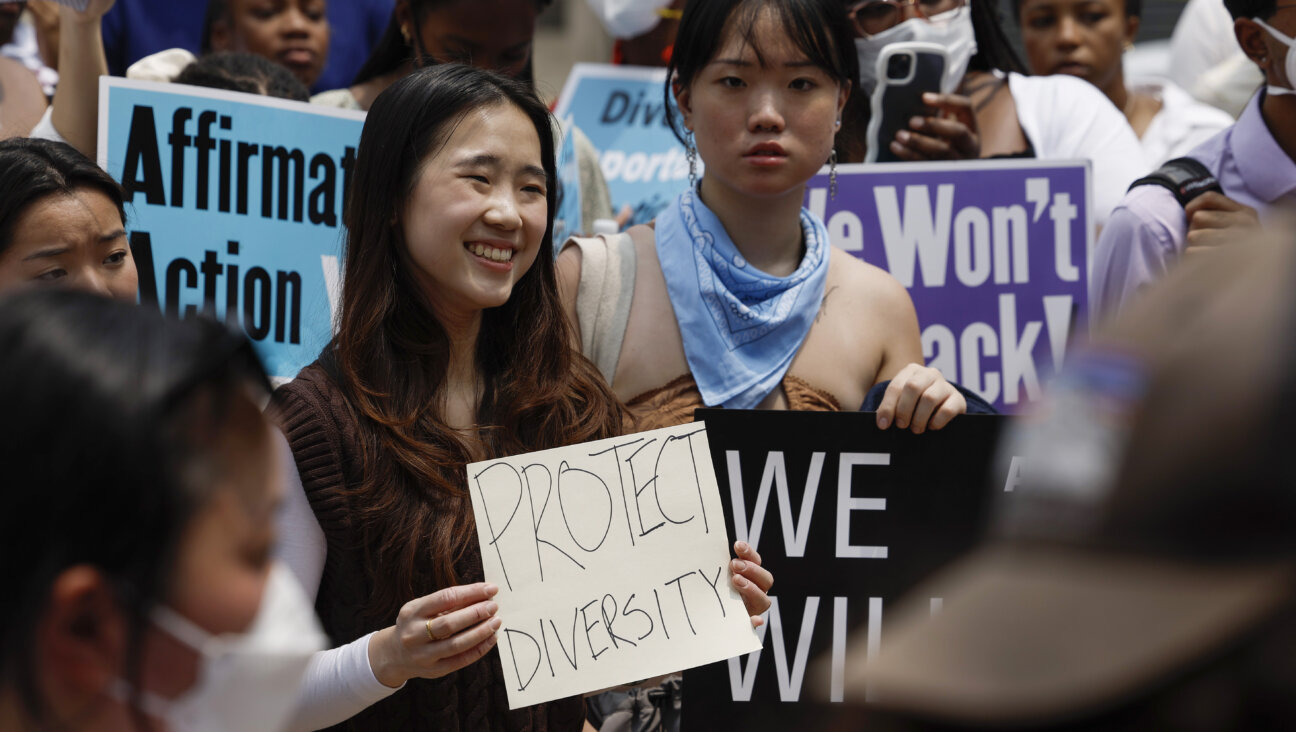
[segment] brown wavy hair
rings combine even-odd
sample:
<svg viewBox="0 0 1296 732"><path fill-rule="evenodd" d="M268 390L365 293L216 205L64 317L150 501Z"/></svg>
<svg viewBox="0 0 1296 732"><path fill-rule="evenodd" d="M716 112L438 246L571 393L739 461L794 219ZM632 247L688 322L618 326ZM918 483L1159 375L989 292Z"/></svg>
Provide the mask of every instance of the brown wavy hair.
<svg viewBox="0 0 1296 732"><path fill-rule="evenodd" d="M459 65L441 65L412 72L379 95L370 109L360 141L345 218L347 233L341 310L333 350L341 388L360 427L363 479L350 489L366 562L374 580L373 615L389 615L410 599L461 582L456 566L476 538L464 471L467 462L614 436L620 431L622 408L594 366L571 346L576 339L559 301L553 249L553 218L557 185L551 115L527 85L490 72ZM474 453L462 435L444 424L441 413L450 354L449 338L418 285L403 233L404 207L424 161L438 153L469 110L509 104L524 112L536 127L546 179L549 217L534 265L517 282L506 304L485 310L476 347L476 362L484 387L477 413L480 451Z"/></svg>

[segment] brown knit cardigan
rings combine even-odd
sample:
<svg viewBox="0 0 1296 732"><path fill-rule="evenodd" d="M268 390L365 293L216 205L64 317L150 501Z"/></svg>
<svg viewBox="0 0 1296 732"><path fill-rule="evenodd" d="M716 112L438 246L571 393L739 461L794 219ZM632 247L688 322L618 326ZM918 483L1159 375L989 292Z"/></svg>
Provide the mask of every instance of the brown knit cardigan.
<svg viewBox="0 0 1296 732"><path fill-rule="evenodd" d="M358 425L341 392L317 361L275 392L268 413L286 434L309 502L326 538L327 556L315 607L334 644L345 644L394 622L394 617L373 619L368 605L374 576L382 568L367 566L358 533L351 524L354 498L344 495L343 487L355 485L360 476L360 450ZM412 679L401 690L333 729L343 730L410 730L518 732L562 732L582 729L584 714L583 699L576 697L510 711L498 652L493 652L472 665L439 679ZM464 582L482 581L483 571L476 540L456 569ZM429 587L428 594L441 588Z"/></svg>

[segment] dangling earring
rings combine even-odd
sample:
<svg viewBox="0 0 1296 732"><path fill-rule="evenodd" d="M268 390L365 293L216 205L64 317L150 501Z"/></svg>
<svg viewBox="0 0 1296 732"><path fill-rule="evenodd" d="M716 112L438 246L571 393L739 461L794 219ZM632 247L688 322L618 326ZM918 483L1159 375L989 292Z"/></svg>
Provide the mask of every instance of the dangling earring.
<svg viewBox="0 0 1296 732"><path fill-rule="evenodd" d="M830 199L835 200L837 189L837 153L835 148L831 151L829 160L830 170L829 178L830 186Z"/></svg>
<svg viewBox="0 0 1296 732"><path fill-rule="evenodd" d="M402 36L404 41L407 46L411 44L411 34L408 25L401 25L400 30Z"/></svg>
<svg viewBox="0 0 1296 732"><path fill-rule="evenodd" d="M690 132L687 141L687 146L686 157L688 164L689 185L691 190L696 187L697 177L696 171L697 152L693 136Z"/></svg>

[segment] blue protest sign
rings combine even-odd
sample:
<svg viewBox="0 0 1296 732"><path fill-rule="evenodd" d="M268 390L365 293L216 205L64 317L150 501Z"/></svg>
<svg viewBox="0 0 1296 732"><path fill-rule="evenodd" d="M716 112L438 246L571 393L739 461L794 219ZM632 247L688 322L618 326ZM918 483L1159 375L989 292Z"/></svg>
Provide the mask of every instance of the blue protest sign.
<svg viewBox="0 0 1296 732"><path fill-rule="evenodd" d="M555 109L556 117L569 119L585 133L599 153L601 169L608 185L614 212L629 204L634 211L630 224L647 223L688 185L688 164L686 151L667 125L663 95L665 69L580 63L574 66L565 84Z"/></svg>
<svg viewBox="0 0 1296 732"><path fill-rule="evenodd" d="M557 174L562 184L558 188L558 201L553 226L553 238L555 242L564 242L568 237L581 234L582 215L580 179L577 156L574 145L571 121L567 119L560 122L560 128L563 132L558 147L556 159Z"/></svg>
<svg viewBox="0 0 1296 732"><path fill-rule="evenodd" d="M141 301L185 318L202 312L242 328L254 342L269 374L277 380L292 379L300 368L312 362L329 339L340 283L343 206L363 122L363 114L259 96L101 76L100 95L99 164L125 186L130 237L139 272Z"/></svg>
<svg viewBox="0 0 1296 732"><path fill-rule="evenodd" d="M891 273L908 290L917 310L925 359L948 378L970 388L1005 412L1038 398L1041 383L1061 367L1069 337L1087 313L1088 254L1093 237L1088 161L989 160L952 163L902 163L838 166L836 198L829 198L830 177L822 172L808 184L806 207L823 218L834 244Z"/></svg>

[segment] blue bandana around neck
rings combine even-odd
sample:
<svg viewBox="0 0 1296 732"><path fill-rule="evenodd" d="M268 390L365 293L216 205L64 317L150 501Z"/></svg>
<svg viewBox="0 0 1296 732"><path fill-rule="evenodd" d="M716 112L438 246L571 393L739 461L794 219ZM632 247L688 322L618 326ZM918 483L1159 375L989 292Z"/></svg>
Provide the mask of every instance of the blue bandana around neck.
<svg viewBox="0 0 1296 732"><path fill-rule="evenodd" d="M780 384L816 317L824 294L829 257L829 239L823 222L803 208L799 217L806 251L798 268L787 277L771 277L746 263L719 220L691 189L686 191L658 215L656 222L656 249L679 326L689 367L705 404L737 408L754 408Z"/></svg>

